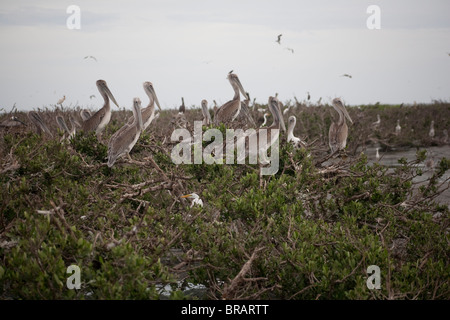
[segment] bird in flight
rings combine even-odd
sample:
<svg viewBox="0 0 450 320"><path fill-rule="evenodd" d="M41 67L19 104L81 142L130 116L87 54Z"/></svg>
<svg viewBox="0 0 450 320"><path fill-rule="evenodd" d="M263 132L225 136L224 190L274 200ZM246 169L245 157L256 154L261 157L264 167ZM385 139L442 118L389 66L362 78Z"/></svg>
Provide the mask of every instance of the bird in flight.
<svg viewBox="0 0 450 320"><path fill-rule="evenodd" d="M286 49L290 51L294 54L294 49L286 47Z"/></svg>
<svg viewBox="0 0 450 320"><path fill-rule="evenodd" d="M343 74L342 77L345 77L352 78L352 76L348 74Z"/></svg>
<svg viewBox="0 0 450 320"><path fill-rule="evenodd" d="M279 34L276 41L278 44L281 44L281 38L282 34Z"/></svg>
<svg viewBox="0 0 450 320"><path fill-rule="evenodd" d="M85 56L84 59L86 59L91 58L97 62L97 59L93 56Z"/></svg>

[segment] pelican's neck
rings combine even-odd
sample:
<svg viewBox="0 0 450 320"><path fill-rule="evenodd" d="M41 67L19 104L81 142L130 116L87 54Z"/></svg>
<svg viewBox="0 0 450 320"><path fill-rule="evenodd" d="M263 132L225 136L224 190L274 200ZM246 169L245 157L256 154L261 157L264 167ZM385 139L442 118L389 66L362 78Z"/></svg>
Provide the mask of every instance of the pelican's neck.
<svg viewBox="0 0 450 320"><path fill-rule="evenodd" d="M108 96L106 92L102 90L99 90L104 100L104 103L103 108L107 110L111 109L110 108L110 101Z"/></svg>
<svg viewBox="0 0 450 320"><path fill-rule="evenodd" d="M339 118L337 125L341 126L342 125L344 124L345 120L344 114L342 110L340 110L337 106L333 105L334 109L338 112Z"/></svg>
<svg viewBox="0 0 450 320"><path fill-rule="evenodd" d="M232 82L231 83L231 84L233 88L235 93L233 99L234 100L240 100L240 95L239 88L236 83Z"/></svg>

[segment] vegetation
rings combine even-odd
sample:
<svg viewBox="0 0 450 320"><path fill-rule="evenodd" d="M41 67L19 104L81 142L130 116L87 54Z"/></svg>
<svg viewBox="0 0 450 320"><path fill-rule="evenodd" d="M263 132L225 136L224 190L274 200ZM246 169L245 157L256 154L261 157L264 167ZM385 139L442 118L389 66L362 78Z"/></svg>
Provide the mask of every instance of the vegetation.
<svg viewBox="0 0 450 320"><path fill-rule="evenodd" d="M432 105L403 107L374 105L348 109L356 125L350 126L347 156L328 160L327 134L334 112L329 106L306 107L300 104L287 113L297 115L296 135L312 143L308 150L295 149L282 138L280 149L280 170L273 176L260 176L258 165L241 165L173 164L170 158L172 128L168 124L175 110L163 111L157 121L141 137L131 153L133 160L121 159L111 169L106 166L106 147L92 134L78 133L72 141L60 142L61 133L55 130L54 139L34 134L31 129L0 129L0 298L5 299L309 299L449 299L449 206L436 201L437 196L449 188L448 172L450 161L444 158L437 160L433 169L423 166L428 155L425 147L445 144L441 132L449 126L450 104L436 103ZM397 167L391 168L368 161L363 148L377 142L384 148L418 147L416 160L400 159ZM369 265L378 265L381 271L381 289L369 290L366 284ZM66 285L69 265L78 265L81 271L81 289L68 289ZM116 111L103 137L107 138L120 127L129 112ZM196 192L204 202L204 207L194 206L180 195ZM414 180L430 169L430 178L419 187ZM188 120L201 119L200 109L188 110ZM402 136L393 135L397 117L402 121ZM381 129L369 129L378 112L381 117ZM435 120L436 135L434 139L428 137L429 122ZM205 290L187 290L189 284L204 284ZM162 294L166 285L173 287L167 295ZM47 110L49 119L54 118L54 112ZM17 118L27 119L18 112Z"/></svg>

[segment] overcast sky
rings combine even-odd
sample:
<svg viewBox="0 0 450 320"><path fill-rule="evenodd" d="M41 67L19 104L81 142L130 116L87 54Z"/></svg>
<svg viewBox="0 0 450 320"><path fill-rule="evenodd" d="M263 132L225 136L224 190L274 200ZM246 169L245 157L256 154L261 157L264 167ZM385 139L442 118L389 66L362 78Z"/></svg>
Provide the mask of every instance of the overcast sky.
<svg viewBox="0 0 450 320"><path fill-rule="evenodd" d="M312 101L328 102L335 97L342 97L347 104L396 103L430 102L434 99L450 101L450 0L416 1L400 1L328 0L310 1L288 0L208 0L62 1L1 1L0 10L0 107L9 111L15 102L19 110L27 110L55 104L61 96L66 95L65 106L77 104L94 109L101 107L103 102L95 86L96 79L104 79L121 107L131 109L133 97L140 97L145 106L147 98L142 87L143 81L151 81L163 108L179 107L183 96L187 106L198 105L202 99L224 103L232 98L233 91L226 77L231 69L238 75L243 86L257 102L266 103L269 96L279 92L279 100L303 100L310 91ZM366 11L369 5L378 5L381 11L381 30L372 30L367 27L367 19L372 15ZM71 14L65 12L71 4L80 7L80 29L70 30L65 23ZM83 58L89 55L94 56L98 61ZM281 44L274 42L281 33ZM341 76L349 73L353 78Z"/></svg>

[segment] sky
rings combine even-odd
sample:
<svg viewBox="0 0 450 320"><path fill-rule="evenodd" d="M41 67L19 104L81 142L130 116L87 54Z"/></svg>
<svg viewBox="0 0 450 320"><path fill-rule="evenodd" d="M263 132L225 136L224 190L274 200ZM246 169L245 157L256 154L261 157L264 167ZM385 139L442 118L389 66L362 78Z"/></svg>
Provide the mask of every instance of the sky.
<svg viewBox="0 0 450 320"><path fill-rule="evenodd" d="M238 76L245 90L259 103L267 103L268 97L278 92L280 101L305 100L309 91L312 103L322 98L322 104L340 96L348 105L383 103L394 104L428 103L434 100L450 101L450 0L385 0L381 1L349 0L320 0L314 1L292 0L174 0L88 1L74 0L10 1L0 0L0 111L10 111L15 104L19 111L54 106L61 97L67 96L63 106L72 107L78 105L96 110L104 104L95 84L97 79L104 79L120 106L131 110L133 97L140 97L144 106L148 100L142 87L143 81L152 81L162 109L177 108L183 96L187 107L199 106L202 99L222 104L233 98L233 91L226 77L232 69ZM66 11L72 4L79 8L79 29L68 28L67 21L74 23L73 11ZM379 29L368 29L367 20L379 23ZM367 9L370 5L378 5L379 15ZM280 45L276 42L278 34L282 34ZM341 76L349 73L353 78Z"/></svg>

